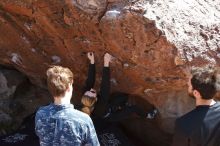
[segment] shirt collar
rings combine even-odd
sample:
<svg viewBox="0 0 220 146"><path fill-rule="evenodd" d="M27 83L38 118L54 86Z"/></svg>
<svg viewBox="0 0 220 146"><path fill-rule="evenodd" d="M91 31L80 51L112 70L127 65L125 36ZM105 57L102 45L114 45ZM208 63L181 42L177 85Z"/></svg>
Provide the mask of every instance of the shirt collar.
<svg viewBox="0 0 220 146"><path fill-rule="evenodd" d="M74 108L74 105L72 104L62 104L56 105L58 104L51 103L50 105L55 108L65 109L68 108Z"/></svg>

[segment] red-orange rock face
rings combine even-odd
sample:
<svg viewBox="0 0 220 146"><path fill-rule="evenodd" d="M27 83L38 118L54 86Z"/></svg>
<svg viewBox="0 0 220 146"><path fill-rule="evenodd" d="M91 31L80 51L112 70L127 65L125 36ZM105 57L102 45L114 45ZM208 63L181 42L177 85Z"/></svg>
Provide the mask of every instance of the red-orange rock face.
<svg viewBox="0 0 220 146"><path fill-rule="evenodd" d="M184 72L187 66L211 63L219 66L220 58L220 1L209 1L197 0L191 1L159 0L155 1L151 0L91 0L27 0L1 0L0 5L0 63L4 65L11 66L26 74L35 84L44 85L45 72L49 65L62 65L71 68L75 75L75 91L77 94L82 87L85 80L87 69L87 63L86 52L91 51L95 52L98 70L97 87L100 81L101 68L103 63L103 54L107 52L111 53L115 58L111 66L112 70L112 91L118 90L138 95L155 105L159 109L161 117L161 125L168 131L172 126L171 122L177 117L188 111L192 108L194 103L187 95L186 76Z"/></svg>

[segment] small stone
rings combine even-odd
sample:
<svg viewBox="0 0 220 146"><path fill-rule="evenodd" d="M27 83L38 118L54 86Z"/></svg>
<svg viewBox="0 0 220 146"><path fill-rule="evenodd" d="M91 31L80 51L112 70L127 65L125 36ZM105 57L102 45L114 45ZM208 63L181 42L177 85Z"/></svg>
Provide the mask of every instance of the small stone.
<svg viewBox="0 0 220 146"><path fill-rule="evenodd" d="M113 85L117 85L118 83L116 79L115 78L111 78L110 81Z"/></svg>
<svg viewBox="0 0 220 146"><path fill-rule="evenodd" d="M106 12L106 13L107 18L111 18L109 19L114 18L115 18L120 15L121 12L118 10L110 10Z"/></svg>
<svg viewBox="0 0 220 146"><path fill-rule="evenodd" d="M185 61L178 56L176 56L174 60L176 66L183 65L185 64Z"/></svg>
<svg viewBox="0 0 220 146"><path fill-rule="evenodd" d="M66 24L70 26L74 25L73 24L72 19L69 17L64 13L63 19L64 19L65 24Z"/></svg>
<svg viewBox="0 0 220 146"><path fill-rule="evenodd" d="M53 64L57 64L61 62L61 58L58 56L55 55L51 57Z"/></svg>
<svg viewBox="0 0 220 146"><path fill-rule="evenodd" d="M144 92L144 94L148 94L149 92L153 90L154 89L145 89Z"/></svg>
<svg viewBox="0 0 220 146"><path fill-rule="evenodd" d="M80 14L80 17L84 17L84 15L82 14Z"/></svg>
<svg viewBox="0 0 220 146"><path fill-rule="evenodd" d="M15 53L12 53L11 56L11 61L16 64L18 65L22 64L22 59L19 54Z"/></svg>
<svg viewBox="0 0 220 146"><path fill-rule="evenodd" d="M129 64L128 63L124 63L123 66L127 68L128 66L129 68Z"/></svg>
<svg viewBox="0 0 220 146"><path fill-rule="evenodd" d="M21 38L26 44L30 44L30 43L27 37L23 35L22 34Z"/></svg>
<svg viewBox="0 0 220 146"><path fill-rule="evenodd" d="M35 53L36 51L36 49L35 48L31 48L31 51Z"/></svg>
<svg viewBox="0 0 220 146"><path fill-rule="evenodd" d="M33 29L32 28L32 27L31 23L26 22L25 24L24 22L24 26L29 30Z"/></svg>

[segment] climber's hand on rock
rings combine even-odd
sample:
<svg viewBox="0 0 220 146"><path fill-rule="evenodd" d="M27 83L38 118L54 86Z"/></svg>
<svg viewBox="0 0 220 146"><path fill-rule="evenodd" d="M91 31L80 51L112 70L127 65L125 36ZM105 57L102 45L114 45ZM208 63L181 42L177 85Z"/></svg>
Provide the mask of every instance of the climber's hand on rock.
<svg viewBox="0 0 220 146"><path fill-rule="evenodd" d="M94 64L95 63L94 54L93 52L88 52L87 55L88 59L89 59L91 64Z"/></svg>
<svg viewBox="0 0 220 146"><path fill-rule="evenodd" d="M105 53L104 58L104 65L105 67L109 67L109 63L111 62L113 57L108 53Z"/></svg>

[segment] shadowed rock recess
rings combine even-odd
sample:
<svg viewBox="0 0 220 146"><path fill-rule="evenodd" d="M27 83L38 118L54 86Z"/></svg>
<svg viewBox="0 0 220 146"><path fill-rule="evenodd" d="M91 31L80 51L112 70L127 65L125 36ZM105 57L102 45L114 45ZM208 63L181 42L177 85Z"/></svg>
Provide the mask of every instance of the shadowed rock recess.
<svg viewBox="0 0 220 146"><path fill-rule="evenodd" d="M108 52L114 56L114 60L111 67L112 71L111 79L112 83L112 91L121 91L137 95L154 105L159 109L160 114L158 119L160 128L172 134L175 119L193 108L193 101L187 96L186 75L184 73L188 66L199 66L210 63L219 66L220 64L220 0L155 0L21 0L0 0L0 64L6 66L13 67L28 76L32 83L40 86L45 87L45 72L49 65L62 65L71 68L75 75L75 99L79 99L81 90L86 77L88 61L85 54L89 51L95 51L98 73L96 86L99 86L101 74L101 68L103 64L103 53ZM140 130L146 125L141 126L135 128ZM128 128L132 126L127 123L126 127ZM135 122L137 125L142 123Z"/></svg>

